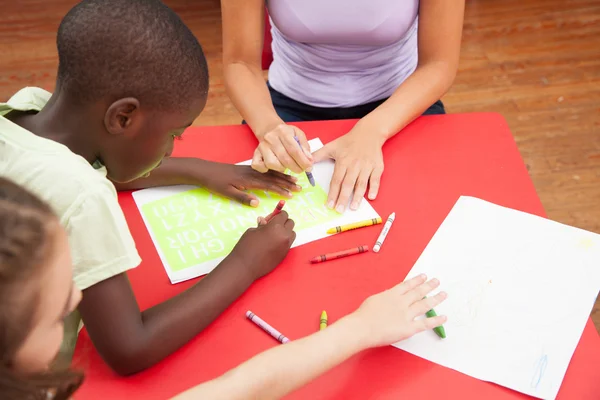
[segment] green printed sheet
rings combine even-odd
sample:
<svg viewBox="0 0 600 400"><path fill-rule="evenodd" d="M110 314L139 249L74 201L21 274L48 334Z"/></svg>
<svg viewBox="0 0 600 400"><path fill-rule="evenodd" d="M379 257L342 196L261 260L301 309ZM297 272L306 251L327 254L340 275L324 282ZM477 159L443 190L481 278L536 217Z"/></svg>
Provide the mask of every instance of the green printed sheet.
<svg viewBox="0 0 600 400"><path fill-rule="evenodd" d="M282 198L272 193L261 191L252 191L260 200L259 208L252 208L214 194L205 189L191 186L177 186L173 187L153 188L133 192L133 196L160 256L172 284L208 273L225 257L231 252L241 236L248 228L257 226L257 217L269 215ZM293 247L326 237L326 230L337 225L377 217L378 215L365 200L359 210L341 215L325 206L327 195L324 187L328 187L333 171L333 163L316 164L313 174L317 180L317 185L312 187L304 173L295 175L302 189L301 193L294 193L293 199L287 199L284 209L295 222L295 230L297 234Z"/></svg>

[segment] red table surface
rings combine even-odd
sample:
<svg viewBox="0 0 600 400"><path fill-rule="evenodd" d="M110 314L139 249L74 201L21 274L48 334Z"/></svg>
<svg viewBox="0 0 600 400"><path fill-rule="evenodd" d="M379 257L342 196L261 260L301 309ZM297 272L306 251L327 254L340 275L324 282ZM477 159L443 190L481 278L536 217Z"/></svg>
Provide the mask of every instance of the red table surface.
<svg viewBox="0 0 600 400"><path fill-rule="evenodd" d="M373 244L382 226L357 230L307 244L291 250L284 262L271 274L257 282L204 331L178 351L154 367L128 378L121 378L112 373L97 354L85 330L80 336L75 354L76 365L86 371L87 378L77 397L83 399L165 399L199 383L216 377L256 354L278 344L244 317L245 311L252 310L293 340L318 330L320 312L326 309L331 323L355 309L366 297L402 281L460 195L469 195L544 217L544 211L505 120L500 115L488 113L420 117L384 146L385 171L380 194L372 204L383 218L395 210L396 220L380 253L369 253L316 265L309 264L307 260L316 255L359 244ZM527 396L496 385L478 380L422 359L390 346L363 352L288 397L294 399L517 399ZM170 283L137 208L130 193L121 193L119 199L143 261L129 276L140 306L144 309L166 300L192 285L196 280L174 285ZM211 160L233 163L250 159L256 143L247 126L189 128L182 141L176 141L175 156L196 156ZM600 339L589 319L558 394L560 399L600 399ZM318 137L326 143L347 132L356 121L328 121L296 124L311 138Z"/></svg>

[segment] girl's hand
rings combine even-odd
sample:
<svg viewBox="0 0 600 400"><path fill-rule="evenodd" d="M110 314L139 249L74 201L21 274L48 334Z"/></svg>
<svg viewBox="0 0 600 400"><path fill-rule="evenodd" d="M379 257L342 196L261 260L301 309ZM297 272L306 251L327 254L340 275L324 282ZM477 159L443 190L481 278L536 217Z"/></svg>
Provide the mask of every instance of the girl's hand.
<svg viewBox="0 0 600 400"><path fill-rule="evenodd" d="M389 345L408 338L425 330L430 330L445 323L447 317L439 316L415 320L445 300L447 296L445 292L441 292L432 297L423 298L440 284L436 278L426 282L426 275L420 275L385 291L367 298L359 308L351 315L361 320L358 324L369 331L365 333L366 347L373 347Z"/></svg>

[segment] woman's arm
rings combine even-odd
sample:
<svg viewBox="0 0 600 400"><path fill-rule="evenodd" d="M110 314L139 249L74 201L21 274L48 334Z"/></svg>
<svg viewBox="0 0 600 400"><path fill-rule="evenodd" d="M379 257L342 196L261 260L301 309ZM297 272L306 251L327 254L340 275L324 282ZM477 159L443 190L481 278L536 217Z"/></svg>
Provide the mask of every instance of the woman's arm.
<svg viewBox="0 0 600 400"><path fill-rule="evenodd" d="M398 285L391 289L368 298L357 311L343 318L326 329L299 340L275 347L258 355L216 379L189 390L176 398L176 400L197 399L229 400L255 398L262 399L278 399L299 388L360 351L373 347L388 345L407 338L421 331L431 329L444 323L445 317L428 318L414 321L416 317L424 314L445 299L446 295L442 292L435 296L424 299L425 296L440 284L435 278L425 284L426 277L422 275Z"/></svg>
<svg viewBox="0 0 600 400"><path fill-rule="evenodd" d="M464 0L421 0L419 11L418 44L418 64L416 69L396 90L389 99L359 121L348 134L330 143L314 154L314 161L318 162L331 157L337 161L328 200L338 206L346 206L356 185L351 208L357 207L369 183L370 187L368 198L373 199L377 196L383 168L382 145L411 122L445 94L454 80L458 66L464 11Z"/></svg>
<svg viewBox="0 0 600 400"><path fill-rule="evenodd" d="M261 68L261 57L263 46L265 10L265 0L221 0L221 5L223 32L223 63L225 82L228 93L234 105L248 124L260 142L254 155L252 167L261 172L265 172L270 169L282 172L288 167L297 174L312 167L312 159L305 135L300 129L285 124L275 111ZM302 149L294 139L294 135L300 139Z"/></svg>

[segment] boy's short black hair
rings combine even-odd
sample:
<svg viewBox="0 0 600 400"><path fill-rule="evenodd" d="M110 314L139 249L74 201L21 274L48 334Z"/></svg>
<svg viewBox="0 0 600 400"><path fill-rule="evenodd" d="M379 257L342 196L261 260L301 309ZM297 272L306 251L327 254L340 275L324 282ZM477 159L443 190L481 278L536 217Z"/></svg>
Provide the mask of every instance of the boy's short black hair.
<svg viewBox="0 0 600 400"><path fill-rule="evenodd" d="M79 102L86 104L105 98L112 101L126 97L135 97L144 105L169 109L184 109L190 100L206 95L208 90L208 68L202 48L193 34L176 13L158 0L83 0L69 11L62 21L58 30L57 41L59 61L57 89L65 92Z"/></svg>

